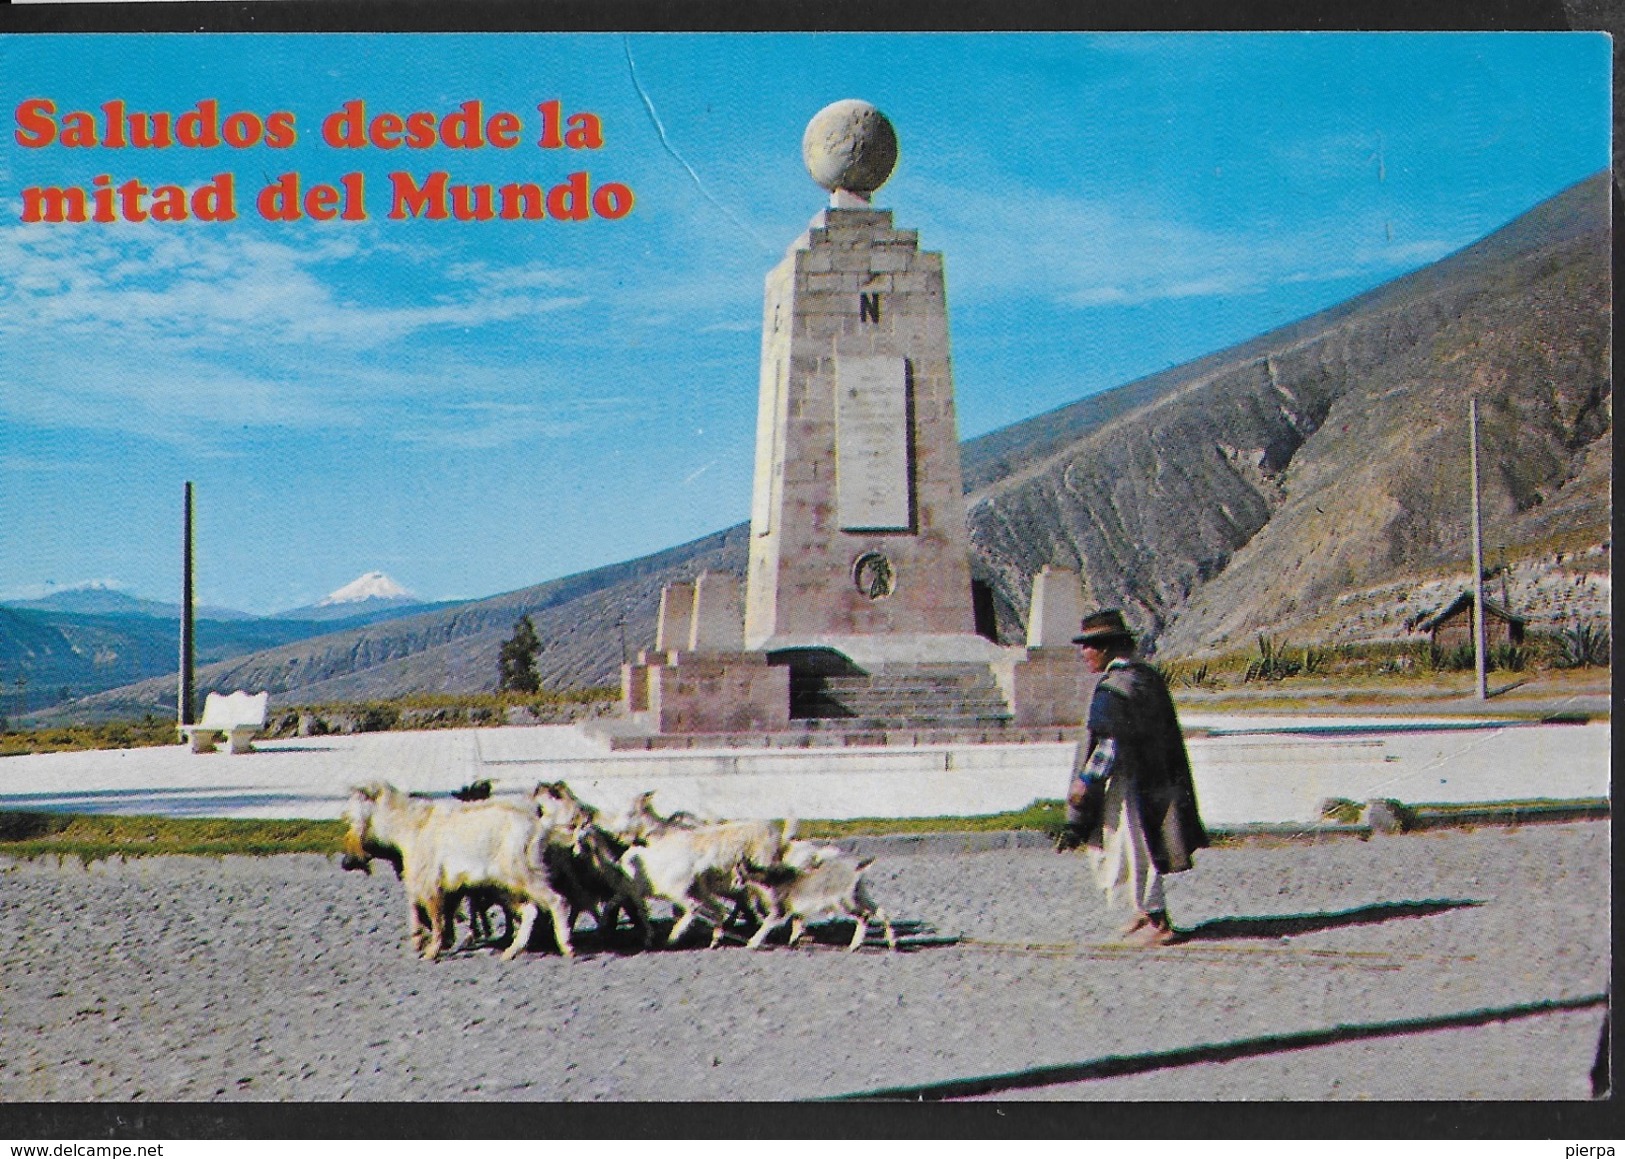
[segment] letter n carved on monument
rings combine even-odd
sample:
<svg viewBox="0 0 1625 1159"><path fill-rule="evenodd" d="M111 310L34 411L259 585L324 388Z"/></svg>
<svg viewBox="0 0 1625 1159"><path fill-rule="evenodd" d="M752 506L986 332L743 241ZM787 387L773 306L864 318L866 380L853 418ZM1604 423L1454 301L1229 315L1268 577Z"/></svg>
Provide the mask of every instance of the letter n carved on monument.
<svg viewBox="0 0 1625 1159"><path fill-rule="evenodd" d="M880 295L878 291L871 293L860 293L860 322L878 324L880 320Z"/></svg>

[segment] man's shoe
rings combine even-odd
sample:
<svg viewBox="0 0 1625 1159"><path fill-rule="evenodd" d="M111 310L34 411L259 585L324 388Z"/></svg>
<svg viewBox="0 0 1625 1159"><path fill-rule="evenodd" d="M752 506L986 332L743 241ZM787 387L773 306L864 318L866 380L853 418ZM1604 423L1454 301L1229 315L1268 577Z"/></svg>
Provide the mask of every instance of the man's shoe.
<svg viewBox="0 0 1625 1159"><path fill-rule="evenodd" d="M1127 945L1150 948L1175 944L1180 940L1180 934L1172 928L1165 913L1146 915L1144 924L1124 935L1122 941Z"/></svg>
<svg viewBox="0 0 1625 1159"><path fill-rule="evenodd" d="M1152 924L1154 920L1151 915L1137 912L1133 919L1118 932L1119 938L1126 938Z"/></svg>

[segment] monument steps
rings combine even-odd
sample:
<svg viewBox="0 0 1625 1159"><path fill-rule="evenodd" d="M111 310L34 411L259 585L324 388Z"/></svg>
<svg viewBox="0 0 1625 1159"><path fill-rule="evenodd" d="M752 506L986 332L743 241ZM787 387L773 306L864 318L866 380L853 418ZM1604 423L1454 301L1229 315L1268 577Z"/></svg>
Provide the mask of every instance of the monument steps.
<svg viewBox="0 0 1625 1159"><path fill-rule="evenodd" d="M612 752L685 750L742 749L782 750L862 747L917 748L922 746L1013 745L1076 743L1077 729L1060 727L937 728L933 727L873 729L842 728L809 729L804 721L793 721L791 730L771 733L612 734L602 737Z"/></svg>
<svg viewBox="0 0 1625 1159"><path fill-rule="evenodd" d="M968 663L935 663L915 665L880 665L867 672L853 674L793 673L791 681L792 726L814 731L891 731L926 728L966 731L1006 728L1014 717L988 665Z"/></svg>
<svg viewBox="0 0 1625 1159"><path fill-rule="evenodd" d="M1011 717L973 714L942 714L925 717L888 716L791 718L791 729L812 733L853 732L894 732L916 730L923 728L952 731L1000 730L1010 726Z"/></svg>
<svg viewBox="0 0 1625 1159"><path fill-rule="evenodd" d="M860 717L889 718L903 717L911 719L953 717L1006 717L1011 714L1001 697L995 696L954 697L922 692L915 695L890 694L875 696L853 697L839 691L819 690L798 696L792 693L792 719L821 718L839 719Z"/></svg>

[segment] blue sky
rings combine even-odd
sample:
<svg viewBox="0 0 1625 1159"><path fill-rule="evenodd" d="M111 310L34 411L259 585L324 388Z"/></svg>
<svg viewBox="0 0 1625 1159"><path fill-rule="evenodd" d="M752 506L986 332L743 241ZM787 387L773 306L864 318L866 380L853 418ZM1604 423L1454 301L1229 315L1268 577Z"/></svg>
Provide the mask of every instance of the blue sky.
<svg viewBox="0 0 1625 1159"><path fill-rule="evenodd" d="M308 603L368 570L383 570L425 599L486 596L670 546L749 516L762 278L825 200L799 161L801 129L823 104L851 96L875 102L897 126L902 158L876 202L945 256L961 437L971 437L1212 351L1337 302L1461 247L1609 163L1609 44L1596 34L1192 34L99 35L0 36L0 599L101 580L150 598L178 598L181 483L198 487L199 601L264 613ZM48 97L60 114L122 98L131 110L184 112L211 97L227 112L292 110L300 138L292 149L23 148L16 139L18 105ZM578 169L635 191L636 208L620 221L386 221L388 172L439 170L458 182L559 181ZM194 187L225 170L237 179L236 222L23 224L21 190L111 178ZM355 98L378 111L451 113L467 99L520 115L525 141L515 150L333 150L319 139L322 118ZM364 172L369 221L267 223L253 209L258 189L290 170L311 183ZM538 149L540 101L602 118L599 150Z"/></svg>

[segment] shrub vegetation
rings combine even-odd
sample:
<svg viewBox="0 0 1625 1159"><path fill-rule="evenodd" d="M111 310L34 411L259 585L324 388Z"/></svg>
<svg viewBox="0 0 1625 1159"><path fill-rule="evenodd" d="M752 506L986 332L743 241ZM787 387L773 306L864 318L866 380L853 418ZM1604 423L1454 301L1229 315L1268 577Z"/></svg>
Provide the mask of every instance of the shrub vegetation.
<svg viewBox="0 0 1625 1159"><path fill-rule="evenodd" d="M1234 653L1202 660L1164 661L1157 665L1170 685L1215 690L1234 683L1279 682L1300 678L1342 680L1400 676L1424 677L1473 671L1475 662L1473 646L1440 647L1427 640L1400 640L1353 644L1291 646L1289 642L1260 634L1253 654ZM1486 660L1489 671L1519 673L1610 666L1612 637L1606 627L1584 625L1554 634L1530 634L1521 645L1495 644L1488 649Z"/></svg>
<svg viewBox="0 0 1625 1159"><path fill-rule="evenodd" d="M178 742L179 736L175 722L167 719L161 720L149 714L139 722L112 722L94 725L74 725L35 730L19 730L11 728L0 730L0 756L19 755L24 753L74 751L101 749L121 749L173 744Z"/></svg>

